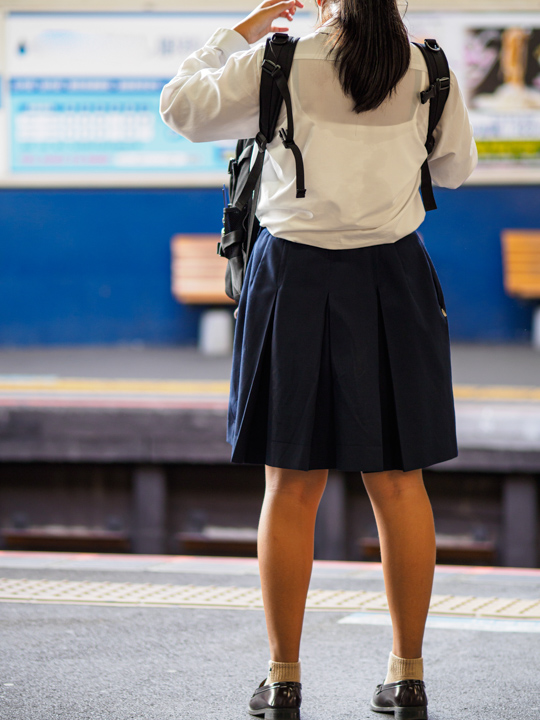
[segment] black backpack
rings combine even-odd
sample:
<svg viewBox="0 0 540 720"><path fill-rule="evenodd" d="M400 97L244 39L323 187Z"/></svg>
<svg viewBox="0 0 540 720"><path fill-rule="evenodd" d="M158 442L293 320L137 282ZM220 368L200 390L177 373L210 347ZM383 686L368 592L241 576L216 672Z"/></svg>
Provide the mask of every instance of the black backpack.
<svg viewBox="0 0 540 720"><path fill-rule="evenodd" d="M274 137L278 118L284 100L287 108L287 129L281 129L279 134L285 147L292 150L296 165L296 197L305 198L303 159L300 150L294 142L294 128L291 99L288 87L288 80L298 39L281 33L277 33L267 41L261 74L259 132L255 138L238 140L235 157L229 162L229 201L224 187L224 207L222 236L217 248L218 254L228 259L225 280L225 293L238 303L243 283L244 272L255 240L259 231L259 222L255 214L259 194L264 158L267 145ZM430 86L421 93L421 103L430 102L428 129L425 145L429 157L435 144L433 133L441 117L450 87L450 72L445 54L434 39L426 39L424 44L414 43L422 52L428 69ZM435 210L437 206L434 197L427 157L421 169L421 192L425 211ZM258 152L254 163L251 162L256 145Z"/></svg>

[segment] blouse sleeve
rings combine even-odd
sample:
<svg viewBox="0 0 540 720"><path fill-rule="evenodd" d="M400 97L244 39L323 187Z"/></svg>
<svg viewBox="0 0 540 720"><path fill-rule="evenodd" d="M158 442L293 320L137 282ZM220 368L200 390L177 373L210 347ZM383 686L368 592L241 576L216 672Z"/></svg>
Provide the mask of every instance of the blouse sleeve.
<svg viewBox="0 0 540 720"><path fill-rule="evenodd" d="M259 129L259 94L261 67L264 51L264 44L252 48L242 36L234 30L219 29L202 48L188 57L180 67L177 74L162 90L160 101L160 114L165 123L179 134L194 142L237 139L255 136Z"/></svg>
<svg viewBox="0 0 540 720"><path fill-rule="evenodd" d="M428 160L433 183L438 186L449 188L457 188L468 178L476 166L478 161L477 149L473 136L472 128L462 94L453 71L450 71L450 91L440 120L434 132L435 146Z"/></svg>

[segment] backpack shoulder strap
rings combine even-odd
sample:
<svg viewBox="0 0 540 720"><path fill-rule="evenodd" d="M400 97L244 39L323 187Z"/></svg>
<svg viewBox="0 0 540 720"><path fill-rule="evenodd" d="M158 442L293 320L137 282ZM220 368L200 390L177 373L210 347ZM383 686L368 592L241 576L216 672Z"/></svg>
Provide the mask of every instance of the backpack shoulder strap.
<svg viewBox="0 0 540 720"><path fill-rule="evenodd" d="M283 33L275 33L271 39L267 41L265 56L263 61L260 91L260 133L268 144L275 137L276 127L283 101L285 102L287 115L287 130L282 129L279 134L285 147L293 152L295 158L297 198L305 198L306 191L304 185L304 169L302 157L300 150L294 141L294 125L291 98L288 83L294 55L299 38L293 38Z"/></svg>
<svg viewBox="0 0 540 720"><path fill-rule="evenodd" d="M260 106L259 125L260 131L269 144L275 136L276 127L283 101L289 93L287 88L284 92L284 85L288 82L298 38L293 38L283 33L275 33L272 38L267 40L263 62L260 89Z"/></svg>
<svg viewBox="0 0 540 720"><path fill-rule="evenodd" d="M303 160L300 151L294 142L294 128L292 112L292 103L288 86L288 80L297 43L300 38L294 38L282 33L275 33L272 38L267 40L262 67L260 90L259 132L255 139L258 150L258 154L242 193L235 204L240 210L253 195L260 179L267 144L273 140L281 108L284 100L287 108L287 131L280 131L280 136L285 146L291 149L295 155L297 179L297 197L305 197Z"/></svg>
<svg viewBox="0 0 540 720"><path fill-rule="evenodd" d="M427 138L425 144L429 156L433 150L435 142L433 133L441 118L450 88L450 72L446 55L435 39L426 39L424 44L414 43L421 51L425 60L428 71L430 86L420 94L422 104L430 102ZM427 158L422 166L421 185L421 190L424 206L427 211L437 208L433 193L432 184Z"/></svg>

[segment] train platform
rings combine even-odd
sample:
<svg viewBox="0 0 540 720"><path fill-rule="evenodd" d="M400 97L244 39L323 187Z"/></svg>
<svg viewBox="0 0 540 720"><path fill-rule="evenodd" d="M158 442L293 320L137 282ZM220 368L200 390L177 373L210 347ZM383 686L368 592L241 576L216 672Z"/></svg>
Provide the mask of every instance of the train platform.
<svg viewBox="0 0 540 720"><path fill-rule="evenodd" d="M195 347L175 346L150 346L138 343L122 345L94 346L0 347L0 375L93 378L112 379L119 378L168 380L216 380L229 381L231 358L202 355ZM453 376L457 385L479 385L520 387L540 387L540 352L528 344L489 344L454 342L451 345Z"/></svg>
<svg viewBox="0 0 540 720"><path fill-rule="evenodd" d="M138 553L162 553L167 551L167 508L171 497L166 468L171 465L229 465L231 448L225 441L227 404L231 358L202 356L195 348L130 346L21 348L0 350L0 461L5 463L110 464L119 463L129 466L131 503L133 508L131 546ZM540 353L525 345L452 344L453 373L459 456L427 469L436 473L467 473L480 478L486 472L500 481L500 512L504 551L501 562L508 566L538 565L538 475L540 471ZM326 492L321 515L330 519L323 545L327 545L336 525L345 527L345 478L343 473L334 473L330 483L336 492ZM325 557L344 557L341 552Z"/></svg>
<svg viewBox="0 0 540 720"><path fill-rule="evenodd" d="M217 358L201 355L195 348L152 347L134 346L0 349L0 459L15 461L21 459L103 461L228 462L231 451L225 441L225 417L229 385L231 357ZM486 470L540 472L540 353L526 345L482 345L453 343L452 360L460 457L444 465L456 470L477 471Z"/></svg>
<svg viewBox="0 0 540 720"><path fill-rule="evenodd" d="M202 720L237 720L248 717L244 707L267 670L268 648L257 559L199 557L17 552L0 551L0 615L3 633L3 651L0 655L0 718L8 720ZM537 648L540 629L540 570L437 566L424 650L430 720L536 720L540 715ZM391 629L380 564L374 563L315 561L306 609L301 650L303 694L302 720L366 720L375 717L368 708L374 686L383 681L391 639Z"/></svg>

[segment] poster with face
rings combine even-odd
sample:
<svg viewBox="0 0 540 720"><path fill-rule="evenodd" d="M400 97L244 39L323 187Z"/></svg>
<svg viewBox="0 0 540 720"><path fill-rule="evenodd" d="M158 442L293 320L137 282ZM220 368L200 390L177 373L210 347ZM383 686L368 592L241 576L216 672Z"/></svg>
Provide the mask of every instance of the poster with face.
<svg viewBox="0 0 540 720"><path fill-rule="evenodd" d="M540 110L540 28L529 28L514 26L503 28L476 28L468 30L466 53L469 84L471 90L470 107L478 109L493 110L501 112L516 112L532 110Z"/></svg>
<svg viewBox="0 0 540 720"><path fill-rule="evenodd" d="M494 160L533 163L540 163L540 21L537 26L521 24L511 24L504 27L472 27L467 29L465 52L466 56L466 74L468 90L468 102L475 129L480 158L485 161Z"/></svg>

